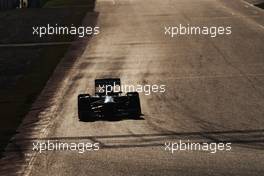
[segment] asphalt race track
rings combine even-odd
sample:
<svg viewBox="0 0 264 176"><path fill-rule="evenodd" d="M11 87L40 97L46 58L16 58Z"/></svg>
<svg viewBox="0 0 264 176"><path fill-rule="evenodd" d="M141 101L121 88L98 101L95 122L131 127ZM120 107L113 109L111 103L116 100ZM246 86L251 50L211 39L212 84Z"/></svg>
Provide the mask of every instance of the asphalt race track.
<svg viewBox="0 0 264 176"><path fill-rule="evenodd" d="M40 97L34 106L42 107L41 112L36 113L36 109L32 108L14 141L10 146L9 157L2 159L1 164L13 163L13 167L2 166L0 174L43 175L111 175L115 176L132 175L179 175L204 176L208 175L223 176L259 176L264 173L264 44L264 11L241 1L216 0L97 0L96 9L98 13L97 24L101 29L99 35L74 43L65 58L59 66ZM79 122L77 112L77 96L81 93L93 93L94 79L103 77L120 77L123 84L149 84L166 85L166 91L162 93L140 94L143 115L141 120L123 119L114 121L106 120L101 120L93 122ZM43 138L55 141L80 142L99 142L101 146L98 151L88 151L81 153L74 151L45 151L41 153L32 152L32 141L39 138ZM164 33L164 26L176 26L180 24L188 24L196 26L232 26L232 34L219 36L214 38L199 35L171 37ZM232 142L232 149L228 151L219 151L212 153L205 151L175 151L173 154L165 149L165 142L176 142L180 140L191 142ZM74 58L75 62L67 62L67 58ZM52 98L48 100L44 98L51 94Z"/></svg>

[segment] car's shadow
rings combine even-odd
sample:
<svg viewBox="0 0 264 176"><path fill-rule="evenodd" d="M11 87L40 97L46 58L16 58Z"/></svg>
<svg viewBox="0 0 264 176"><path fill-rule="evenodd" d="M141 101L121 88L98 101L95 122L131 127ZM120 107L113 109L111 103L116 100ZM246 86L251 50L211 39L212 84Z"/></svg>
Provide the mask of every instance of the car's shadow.
<svg viewBox="0 0 264 176"><path fill-rule="evenodd" d="M132 120L146 120L142 117L144 117L144 114L142 114L138 117L132 116L122 116L116 117L110 116L98 117L94 117L80 120L79 118L80 123L81 122L89 122L104 121L114 122L117 121Z"/></svg>

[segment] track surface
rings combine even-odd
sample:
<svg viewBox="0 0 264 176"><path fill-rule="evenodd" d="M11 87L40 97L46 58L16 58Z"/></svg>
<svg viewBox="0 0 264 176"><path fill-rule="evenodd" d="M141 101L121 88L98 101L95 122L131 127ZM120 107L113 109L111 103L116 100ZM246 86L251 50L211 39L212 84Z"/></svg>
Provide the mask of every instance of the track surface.
<svg viewBox="0 0 264 176"><path fill-rule="evenodd" d="M238 0L235 6L227 1L207 0L118 0L114 1L98 0L96 9L99 13L97 25L101 27L101 33L90 40L83 53L74 64L63 82L64 88L60 99L53 102L52 107L57 108L56 113L51 115L51 111L41 112L41 118L52 116L51 124L46 130L46 137L55 138L61 141L81 142L86 141L99 141L104 145L99 151L87 152L82 154L72 151L48 151L41 154L34 154L30 161L30 166L25 173L29 175L110 175L217 175L261 175L264 171L263 133L264 129L264 45L263 11L254 7L250 7ZM99 121L93 122L80 122L77 117L76 98L79 93L93 92L93 79L107 76L120 77L124 84L166 84L166 93L153 93L148 96L141 94L141 104L144 115L142 120ZM233 27L232 35L213 38L202 36L185 36L173 38L164 35L164 26L175 26L181 23L200 26L229 25ZM233 142L231 151L226 152L220 151L214 154L200 151L180 151L172 154L164 150L164 142L181 140L199 142L224 140Z"/></svg>

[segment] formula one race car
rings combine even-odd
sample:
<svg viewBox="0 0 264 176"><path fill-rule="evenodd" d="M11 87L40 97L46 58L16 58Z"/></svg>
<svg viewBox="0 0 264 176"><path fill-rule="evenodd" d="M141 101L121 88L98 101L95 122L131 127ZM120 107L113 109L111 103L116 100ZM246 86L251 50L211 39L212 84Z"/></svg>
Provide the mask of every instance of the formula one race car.
<svg viewBox="0 0 264 176"><path fill-rule="evenodd" d="M121 82L119 78L110 78L106 79L95 79L95 95L93 96L86 94L82 94L78 95L78 115L80 121L92 121L99 118L110 118L114 117L114 118L118 117L123 118L139 118L141 115L141 109L139 96L138 92L128 92L123 96L121 91L115 92L115 87L117 86L121 87Z"/></svg>

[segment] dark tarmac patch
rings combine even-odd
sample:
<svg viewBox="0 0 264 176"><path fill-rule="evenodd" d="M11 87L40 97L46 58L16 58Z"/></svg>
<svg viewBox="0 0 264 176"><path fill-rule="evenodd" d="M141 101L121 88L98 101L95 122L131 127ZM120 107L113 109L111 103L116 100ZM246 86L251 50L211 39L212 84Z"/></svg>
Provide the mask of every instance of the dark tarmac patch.
<svg viewBox="0 0 264 176"><path fill-rule="evenodd" d="M10 138L14 135L17 128L35 100L49 79L57 65L63 57L69 46L68 44L63 46L46 46L40 45L23 47L25 46L13 47L0 47L0 98L1 96L0 105L0 130L0 153L3 152ZM32 35L33 30L32 29L33 26L44 26L47 24L59 24L67 26L73 24L77 26L80 25L83 18L87 13L91 20L89 25L94 26L98 15L98 13L94 12L95 0L90 0L86 1L82 0L69 0L65 1L55 0L50 0L45 6L45 8L31 9L18 9L2 11L0 13L0 44L14 44L56 42L70 42L74 40L76 36L49 36L41 38ZM65 72L71 68L73 61L70 60L70 65L63 71L61 73ZM74 53L72 58L77 58L78 53ZM82 7L83 4L87 4L88 6ZM78 4L78 7L70 8L74 6ZM86 41L82 43L86 45ZM78 44L78 52L80 48Z"/></svg>
<svg viewBox="0 0 264 176"><path fill-rule="evenodd" d="M264 9L264 2L262 3L254 5L258 7Z"/></svg>

